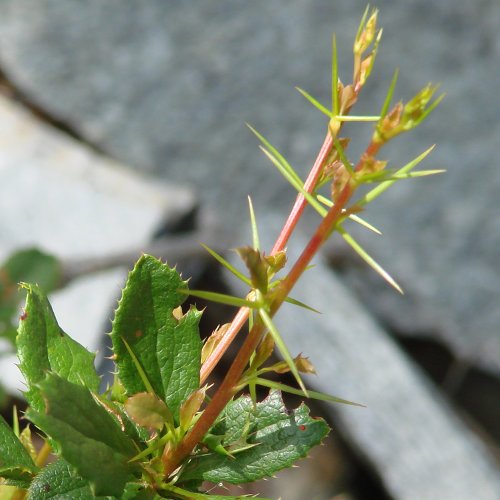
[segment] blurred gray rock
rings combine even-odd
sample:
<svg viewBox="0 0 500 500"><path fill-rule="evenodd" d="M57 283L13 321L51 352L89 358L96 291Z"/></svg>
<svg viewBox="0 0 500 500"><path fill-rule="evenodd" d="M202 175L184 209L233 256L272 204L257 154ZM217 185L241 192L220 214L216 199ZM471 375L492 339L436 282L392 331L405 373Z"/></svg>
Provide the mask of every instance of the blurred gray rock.
<svg viewBox="0 0 500 500"><path fill-rule="evenodd" d="M242 123L249 121L265 134L304 173L312 161L325 132L325 120L292 90L294 85L302 86L325 103L329 100L330 36L337 31L341 74L346 81L350 73L350 48L363 8L350 1L310 0L277 0L273 2L217 1L201 3L155 0L139 3L129 0L0 0L0 68L27 99L115 158L166 179L192 183L198 188L201 200L218 209L223 220L236 227L246 215L245 195L252 194L258 210L286 209L293 194L258 152L255 141ZM403 300L378 281L371 282L371 271L349 270L348 275L370 307L394 329L406 334L429 335L446 340L458 356L500 373L500 307L500 270L498 260L500 198L497 194L500 177L495 153L500 132L498 90L500 83L500 3L496 0L399 1L380 0L381 23L386 29L374 75L359 106L359 113L378 111L394 68L401 67L398 95L407 99L428 81L441 82L447 98L433 117L409 139L402 139L386 154L397 163L405 162L435 141L440 145L426 166L447 168L450 172L441 178L401 184L373 206L369 219L384 230L385 238L378 240L362 233L359 238L405 287L407 294ZM367 129L361 126L354 136L365 139ZM363 148L352 144L353 157Z"/></svg>
<svg viewBox="0 0 500 500"><path fill-rule="evenodd" d="M289 199L278 176L273 174L260 156L243 122L248 121L266 133L304 172L323 137L325 121L292 88L300 85L327 103L329 98L331 32L337 31L343 78L349 79L352 40L363 11L348 1L315 0L311 2L279 0L271 3L249 3L244 1L199 3L195 8L185 2L148 1L139 6L133 0L0 0L0 61L5 74L35 103L109 153L137 167L199 186L204 200L226 204L244 212L244 198L249 192L266 205L284 205ZM492 19L497 9L495 0L468 7L466 2L400 2L397 8L386 0L380 3L382 23L387 29L377 71L366 99L377 110L395 67L401 66L401 94L407 97L430 79L440 81L450 94L465 75L473 74L468 62L483 55L484 50L494 50L496 26ZM426 129L421 139L442 139L434 130ZM461 120L475 120L470 114Z"/></svg>

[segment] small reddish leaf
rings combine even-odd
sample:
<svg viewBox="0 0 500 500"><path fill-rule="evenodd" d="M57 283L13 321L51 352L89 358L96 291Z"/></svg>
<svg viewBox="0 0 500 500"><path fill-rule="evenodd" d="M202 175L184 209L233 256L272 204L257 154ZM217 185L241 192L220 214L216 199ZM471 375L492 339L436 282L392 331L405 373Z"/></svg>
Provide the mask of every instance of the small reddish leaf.
<svg viewBox="0 0 500 500"><path fill-rule="evenodd" d="M179 419L180 417L180 425L182 429L187 430L189 427L194 416L199 410L201 406L204 401L207 388L206 386L193 392L182 404L180 408Z"/></svg>
<svg viewBox="0 0 500 500"><path fill-rule="evenodd" d="M173 417L166 404L153 394L145 392L141 392L129 397L125 403L125 408L131 419L139 425L148 429L161 430L165 424L173 427Z"/></svg>
<svg viewBox="0 0 500 500"><path fill-rule="evenodd" d="M224 336L226 332L230 325L230 322L221 326L218 326L205 342L202 348L201 357L201 362L204 363L212 353Z"/></svg>

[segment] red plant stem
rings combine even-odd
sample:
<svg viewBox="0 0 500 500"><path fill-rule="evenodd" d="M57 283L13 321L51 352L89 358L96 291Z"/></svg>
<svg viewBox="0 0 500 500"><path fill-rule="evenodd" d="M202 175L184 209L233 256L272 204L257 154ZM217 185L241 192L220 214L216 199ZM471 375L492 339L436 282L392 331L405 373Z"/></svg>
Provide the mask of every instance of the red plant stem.
<svg viewBox="0 0 500 500"><path fill-rule="evenodd" d="M303 194L299 193L288 218L284 225L282 230L271 252L272 255L280 251L284 250L287 243L301 216L307 204L307 202ZM328 132L314 164L304 184L304 190L309 193L312 193L318 181L322 171L323 166L333 146L333 140L330 132Z"/></svg>
<svg viewBox="0 0 500 500"><path fill-rule="evenodd" d="M238 311L224 335L219 344L215 347L213 351L203 364L200 371L200 384L204 383L236 336L247 321L249 314L249 309L246 307L242 307Z"/></svg>
<svg viewBox="0 0 500 500"><path fill-rule="evenodd" d="M248 318L249 312L248 308L243 307L238 311L225 334L223 338L202 366L200 374L200 379L202 385L204 383L236 336L244 325ZM307 202L303 194L299 193L292 209L271 251L271 255L284 250L287 243L305 209ZM309 193L312 193L317 183L322 171L323 166L333 146L333 140L330 133L328 132L312 168L304 184L304 190Z"/></svg>
<svg viewBox="0 0 500 500"><path fill-rule="evenodd" d="M265 328L261 321L257 320L247 336L221 384L213 397L194 426L181 442L178 447L162 457L165 477L168 477L199 443L236 392L236 383L241 377L249 361L252 354L257 347ZM278 286L277 291L270 308L270 315L274 315L286 298L321 246L327 239L343 215L343 210L355 190L355 186L348 183L338 197L335 204L323 219L314 234L286 277ZM375 152L378 148L371 143L366 152ZM355 169L362 167L361 159Z"/></svg>
<svg viewBox="0 0 500 500"><path fill-rule="evenodd" d="M264 329L263 324L259 321L254 324L229 369L223 381L214 396L201 415L199 419L191 430L185 437L179 445L167 455L162 457L165 478L169 476L203 438L227 404L235 394L235 384L240 378L252 354L257 347Z"/></svg>

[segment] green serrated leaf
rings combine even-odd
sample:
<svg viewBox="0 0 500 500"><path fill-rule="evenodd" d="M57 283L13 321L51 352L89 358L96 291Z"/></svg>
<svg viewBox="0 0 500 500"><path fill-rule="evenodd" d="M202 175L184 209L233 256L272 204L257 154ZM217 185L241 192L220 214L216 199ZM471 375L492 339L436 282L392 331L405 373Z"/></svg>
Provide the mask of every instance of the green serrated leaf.
<svg viewBox="0 0 500 500"><path fill-rule="evenodd" d="M36 283L47 293L58 287L61 283L61 265L56 258L37 249L31 248L18 251L9 256L0 268L0 335L14 345L17 333L17 321L20 305L24 298L24 294L19 289L19 282L31 282Z"/></svg>
<svg viewBox="0 0 500 500"><path fill-rule="evenodd" d="M65 500L69 499L76 500L114 500L118 498L121 500L147 500L155 498L155 493L150 490L145 490L143 486L135 483L127 483L123 495L118 497L114 496L94 496L90 482L79 476L71 465L63 459L60 459L55 462L46 466L34 480L28 491L28 500Z"/></svg>
<svg viewBox="0 0 500 500"><path fill-rule="evenodd" d="M133 443L121 429L118 423L96 400L87 388L70 382L50 372L45 379L39 383L40 391L46 403L45 412L39 412L30 408L26 413L27 418L40 428L56 443L60 455L72 465L82 477L90 481L94 487L96 495L121 495L126 482L132 478L133 466L127 463L137 450Z"/></svg>
<svg viewBox="0 0 500 500"><path fill-rule="evenodd" d="M186 299L187 285L175 270L151 256L143 255L130 273L115 316L111 335L119 377L127 393L131 395L147 390L139 375L133 358L127 349L122 339L126 341L142 368L155 393L165 402L177 419L181 403L199 386L199 372L201 365L201 341L197 327L202 313L192 308L178 320L172 312Z"/></svg>
<svg viewBox="0 0 500 500"><path fill-rule="evenodd" d="M103 499L110 500L116 497L103 496L96 497L93 493L89 482L76 474L73 467L63 459L60 459L55 462L45 467L36 477L33 481L28 491L28 500L61 500L71 498L71 499L84 500Z"/></svg>
<svg viewBox="0 0 500 500"><path fill-rule="evenodd" d="M289 467L297 460L306 456L310 449L319 444L328 433L329 429L324 420L310 417L308 408L303 404L293 411L288 411L285 407L279 391L271 391L268 397L254 407L250 396L243 396L229 404L216 425L217 431L224 435L224 447L240 439L249 421L249 430L248 441L259 445L234 455L234 460L215 453L193 458L181 476L181 480L206 480L216 483L222 481L237 484L249 482L271 476L281 469Z"/></svg>
<svg viewBox="0 0 500 500"><path fill-rule="evenodd" d="M177 321L173 315L173 310L183 303L186 297L177 290L187 287L186 282L181 279L177 272L150 256L143 255L129 274L113 323L111 337L119 377L129 396L147 389L138 375L136 366L132 357L123 342L125 340L145 371L146 375L156 394L163 398L164 392L160 368L157 356L157 343L160 328L175 328Z"/></svg>
<svg viewBox="0 0 500 500"><path fill-rule="evenodd" d="M158 338L158 356L165 393L165 402L177 420L181 405L193 392L199 388L200 382L201 357L202 343L199 333L199 323L202 313L192 306L187 313L182 316L177 325L172 331L165 330Z"/></svg>
<svg viewBox="0 0 500 500"><path fill-rule="evenodd" d="M174 424L172 415L164 402L155 395L147 392L136 394L127 399L124 406L128 414L133 421L139 425L146 428L160 430L168 423L172 428Z"/></svg>
<svg viewBox="0 0 500 500"><path fill-rule="evenodd" d="M37 468L30 456L28 452L3 417L0 414L0 477L23 481L30 481L37 470Z"/></svg>
<svg viewBox="0 0 500 500"><path fill-rule="evenodd" d="M91 439L103 442L116 452L126 455L134 453L136 449L132 442L122 431L119 424L88 389L80 385L71 383L55 374L48 373L45 379L38 384L45 402L45 414L53 418L61 421L76 429L83 435Z"/></svg>
<svg viewBox="0 0 500 500"><path fill-rule="evenodd" d="M94 361L95 355L73 340L59 327L49 302L45 295L37 285L24 284L27 294L25 312L19 326L19 332L17 338L17 349L20 362L19 367L24 376L28 389L25 394L31 406L36 410L40 410L44 407L37 384L45 378L45 374L50 371L71 382L87 387L94 392L98 391L99 379L94 367Z"/></svg>
<svg viewBox="0 0 500 500"><path fill-rule="evenodd" d="M149 431L143 427L140 426L130 418L125 409L124 405L115 401L111 401L107 399L103 400L101 396L99 400L104 407L119 420L123 431L135 442L146 442L151 438Z"/></svg>

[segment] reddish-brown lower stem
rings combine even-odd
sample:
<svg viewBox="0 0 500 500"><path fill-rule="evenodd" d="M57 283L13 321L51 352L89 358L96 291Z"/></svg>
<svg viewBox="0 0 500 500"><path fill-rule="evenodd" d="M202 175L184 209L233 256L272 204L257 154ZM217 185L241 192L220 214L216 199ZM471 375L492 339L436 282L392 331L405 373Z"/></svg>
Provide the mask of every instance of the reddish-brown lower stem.
<svg viewBox="0 0 500 500"><path fill-rule="evenodd" d="M195 425L185 437L178 447L162 458L165 476L168 477L177 467L179 463L186 458L193 449L203 438L235 393L235 384L240 378L252 354L255 350L261 338L264 328L260 321L255 323L253 327L250 331L217 391Z"/></svg>

